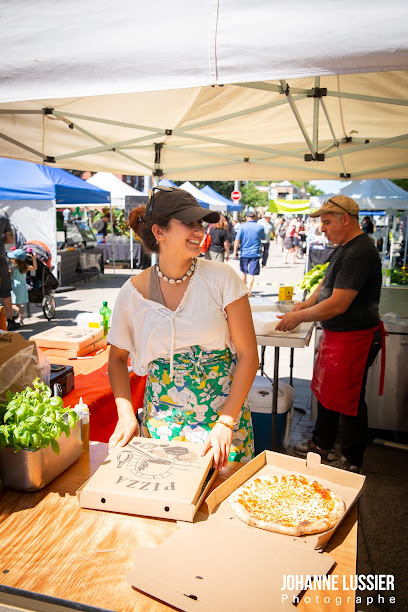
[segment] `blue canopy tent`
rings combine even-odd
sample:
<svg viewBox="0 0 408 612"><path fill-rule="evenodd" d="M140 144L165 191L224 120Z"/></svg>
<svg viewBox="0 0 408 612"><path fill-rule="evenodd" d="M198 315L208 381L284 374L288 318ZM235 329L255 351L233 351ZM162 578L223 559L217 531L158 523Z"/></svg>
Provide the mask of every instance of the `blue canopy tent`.
<svg viewBox="0 0 408 612"><path fill-rule="evenodd" d="M29 162L0 158L0 208L6 211L12 222L24 236L28 240L40 240L49 246L52 254L52 262L55 268L57 262L56 233L56 206L74 206L81 205L110 206L110 193L92 185L62 169L49 167Z"/></svg>
<svg viewBox="0 0 408 612"><path fill-rule="evenodd" d="M242 205L233 203L232 201L226 198L217 192L208 185L207 185L201 189L202 192L224 203L227 207L227 212L242 212Z"/></svg>

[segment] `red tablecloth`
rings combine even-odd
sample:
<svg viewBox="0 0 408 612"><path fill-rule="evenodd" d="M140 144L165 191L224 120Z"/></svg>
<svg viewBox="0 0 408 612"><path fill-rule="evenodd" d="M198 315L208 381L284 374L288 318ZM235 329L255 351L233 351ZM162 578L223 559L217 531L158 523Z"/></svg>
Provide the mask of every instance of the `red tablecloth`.
<svg viewBox="0 0 408 612"><path fill-rule="evenodd" d="M74 389L63 398L65 406L73 406L79 402L80 396L88 406L90 413L90 439L94 441L107 442L112 434L117 422L117 411L112 391L109 383L107 366L109 354L109 346L104 352L97 355L91 353L92 359L83 359L69 360L65 358L48 355L48 359L52 363L66 365L72 365L74 369ZM142 407L146 378L138 376L132 372L130 376L130 381L132 400L135 411Z"/></svg>

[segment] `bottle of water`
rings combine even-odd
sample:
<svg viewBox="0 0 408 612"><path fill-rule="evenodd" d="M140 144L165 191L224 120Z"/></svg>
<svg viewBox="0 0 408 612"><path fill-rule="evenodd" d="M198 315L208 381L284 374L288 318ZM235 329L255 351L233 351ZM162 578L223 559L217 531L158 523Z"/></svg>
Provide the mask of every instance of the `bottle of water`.
<svg viewBox="0 0 408 612"><path fill-rule="evenodd" d="M382 285L388 287L391 285L391 262L389 257L387 257L383 260L382 269Z"/></svg>
<svg viewBox="0 0 408 612"><path fill-rule="evenodd" d="M110 327L110 318L112 313L111 309L110 309L107 304L107 300L103 302L103 307L99 310L99 314L103 317L103 322L104 336L106 337L107 334Z"/></svg>

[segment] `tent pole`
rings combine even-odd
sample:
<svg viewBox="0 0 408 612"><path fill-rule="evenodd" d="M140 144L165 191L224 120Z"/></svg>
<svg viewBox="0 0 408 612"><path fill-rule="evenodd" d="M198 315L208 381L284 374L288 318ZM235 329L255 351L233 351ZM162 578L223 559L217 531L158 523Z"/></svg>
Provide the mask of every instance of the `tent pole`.
<svg viewBox="0 0 408 612"><path fill-rule="evenodd" d="M407 253L407 243L408 215L407 213L405 213L404 230L405 228L404 245L404 250L403 265L406 269ZM405 269L405 273L407 272Z"/></svg>
<svg viewBox="0 0 408 612"><path fill-rule="evenodd" d="M151 264L152 266L158 264L159 262L159 255L155 253L152 253L151 258ZM151 186L152 188L158 185L160 183L159 182L158 178L153 175L152 178ZM149 189L149 197L150 197L152 193L151 189ZM145 184L146 186L146 181Z"/></svg>
<svg viewBox="0 0 408 612"><path fill-rule="evenodd" d="M113 271L114 275L116 274L115 259L115 243L113 227L113 217L112 206L112 202L110 202L110 217L111 229L112 245L112 249L113 267Z"/></svg>

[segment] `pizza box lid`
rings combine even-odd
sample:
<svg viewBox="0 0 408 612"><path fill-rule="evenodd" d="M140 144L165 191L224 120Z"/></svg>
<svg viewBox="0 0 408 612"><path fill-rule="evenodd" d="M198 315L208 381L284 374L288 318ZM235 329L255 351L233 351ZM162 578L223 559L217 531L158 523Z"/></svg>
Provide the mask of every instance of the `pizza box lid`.
<svg viewBox="0 0 408 612"><path fill-rule="evenodd" d="M186 524L157 547L137 549L134 558L134 570L125 578L132 586L180 610L203 612L247 611L268 612L272 610L293 611L292 599L300 594L300 590L290 591L285 588L283 575L308 576L325 576L335 564L335 560L327 554L322 555L313 550L298 550L299 546L294 544L277 549L274 543L273 534L260 529L239 533L236 528L210 516L207 520Z"/></svg>
<svg viewBox="0 0 408 612"><path fill-rule="evenodd" d="M206 499L210 514L216 513L218 520L228 521L230 525L236 524L237 528L243 532L250 531L264 531L248 525L236 517L229 503L228 498L236 489L254 477L271 474L275 475L292 474L302 475L307 478L315 480L342 497L346 508L342 517L335 527L323 533L306 535L298 537L269 532L276 542L284 545L290 542L302 542L307 548L322 551L361 493L365 480L365 476L321 464L321 457L315 453L308 453L307 458L303 459L270 451L264 451L233 475L224 483L215 489Z"/></svg>
<svg viewBox="0 0 408 612"><path fill-rule="evenodd" d="M216 476L218 472L212 468L213 455L212 450L200 457L201 445L194 443L135 437L124 447L115 447L95 473L76 493L81 507L85 508L169 519L176 519L184 521L193 521L198 508Z"/></svg>
<svg viewBox="0 0 408 612"><path fill-rule="evenodd" d="M30 337L30 341L34 341L37 346L47 348L59 348L74 349L78 350L98 340L103 337L103 329L96 330L81 328L74 326L56 326Z"/></svg>

